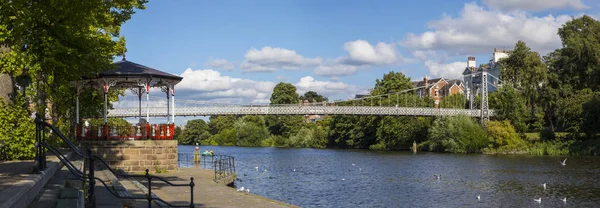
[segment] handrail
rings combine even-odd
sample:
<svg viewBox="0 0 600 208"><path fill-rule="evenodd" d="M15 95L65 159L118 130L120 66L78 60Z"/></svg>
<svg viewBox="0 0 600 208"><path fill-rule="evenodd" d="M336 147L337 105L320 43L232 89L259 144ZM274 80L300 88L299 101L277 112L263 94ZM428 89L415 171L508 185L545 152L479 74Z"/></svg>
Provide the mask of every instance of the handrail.
<svg viewBox="0 0 600 208"><path fill-rule="evenodd" d="M88 181L89 185L88 189L88 203L93 207L95 207L95 193L94 189L96 180L100 181L109 192L116 197L122 199L144 199L148 200L148 207L150 207L153 200L162 202L171 207L195 207L193 200L193 189L195 185L193 176L190 179L190 184L174 184L163 178L158 176L150 175L148 168L145 175L120 173L114 170L99 156L92 154L91 150L88 148L86 153L81 152L78 147L71 142L60 130L44 121L37 113L34 121L36 125L36 141L35 145L36 149L36 160L39 170L45 169L46 165L46 158L44 148L55 154L58 158L67 168L72 173L80 180L84 181ZM146 197L121 196L109 189L104 181L94 176L94 167L96 161L100 161L106 168L114 174L124 177L145 177L148 181L148 193ZM158 197L153 197L151 191L152 187L151 182L153 178L155 178L172 186L190 186L190 205L173 205L165 201ZM45 142L44 127L47 127L65 142L71 150L88 161L88 176L86 177L84 172L79 170L57 149L51 145Z"/></svg>

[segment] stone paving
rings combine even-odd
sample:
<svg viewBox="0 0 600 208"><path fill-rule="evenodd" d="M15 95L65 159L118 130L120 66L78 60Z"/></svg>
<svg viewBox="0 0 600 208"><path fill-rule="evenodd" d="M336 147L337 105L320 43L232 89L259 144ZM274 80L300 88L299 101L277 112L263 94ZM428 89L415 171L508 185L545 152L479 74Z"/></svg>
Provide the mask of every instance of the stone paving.
<svg viewBox="0 0 600 208"><path fill-rule="evenodd" d="M194 191L194 202L197 207L287 207L297 207L288 204L249 193L237 192L234 188L213 182L214 172L210 170L199 169L195 168L180 168L177 172L161 174L156 175L167 178L171 183L184 184L190 182L190 177L194 177L195 186ZM178 205L182 205L189 204L190 198L190 187L180 187L170 186L157 180L153 180L152 192L167 202ZM127 190L135 191L136 187L128 183L122 183ZM138 181L147 186L146 179L139 178ZM136 205L148 205L139 201Z"/></svg>

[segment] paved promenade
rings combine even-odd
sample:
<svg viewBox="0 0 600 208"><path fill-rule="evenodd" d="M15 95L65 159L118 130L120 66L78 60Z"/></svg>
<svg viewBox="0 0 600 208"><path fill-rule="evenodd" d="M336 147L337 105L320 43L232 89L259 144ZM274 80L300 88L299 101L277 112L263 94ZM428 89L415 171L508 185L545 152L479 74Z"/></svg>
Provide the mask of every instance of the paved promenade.
<svg viewBox="0 0 600 208"><path fill-rule="evenodd" d="M234 188L212 182L214 175L214 171L195 168L181 168L176 172L156 175L168 178L170 182L177 183L189 183L189 178L193 176L196 185L194 189L194 201L197 207L245 207L249 208L254 207L296 207L294 206L249 193L236 192ZM190 187L179 187L169 186L161 182L155 182L158 180L153 180L152 192L166 201L170 203L185 204L189 203L190 197ZM123 186L129 190L134 189L134 186L124 183ZM138 179L142 183L146 186L146 180ZM139 202L136 205L144 204Z"/></svg>

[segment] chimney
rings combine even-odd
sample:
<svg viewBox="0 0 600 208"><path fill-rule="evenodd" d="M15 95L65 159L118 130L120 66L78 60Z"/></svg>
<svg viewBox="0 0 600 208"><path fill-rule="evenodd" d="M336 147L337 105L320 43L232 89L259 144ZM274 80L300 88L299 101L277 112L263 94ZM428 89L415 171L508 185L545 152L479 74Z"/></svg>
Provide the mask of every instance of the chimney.
<svg viewBox="0 0 600 208"><path fill-rule="evenodd" d="M425 87L427 88L428 84L428 79L426 74L424 78Z"/></svg>
<svg viewBox="0 0 600 208"><path fill-rule="evenodd" d="M469 56L468 59L467 67L471 68L472 67L476 67L476 62L475 57L471 56Z"/></svg>

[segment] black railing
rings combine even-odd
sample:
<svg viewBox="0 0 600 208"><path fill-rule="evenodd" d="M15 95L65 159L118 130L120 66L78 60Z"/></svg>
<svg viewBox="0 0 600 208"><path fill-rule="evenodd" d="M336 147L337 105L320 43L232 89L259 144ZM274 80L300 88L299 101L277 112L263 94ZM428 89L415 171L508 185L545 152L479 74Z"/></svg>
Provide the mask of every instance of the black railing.
<svg viewBox="0 0 600 208"><path fill-rule="evenodd" d="M35 145L36 149L36 166L39 171L46 169L46 149L58 157L58 158L79 181L88 182L87 201L90 207L96 207L95 185L96 181L101 182L106 189L114 196L121 199L144 199L148 201L148 207L151 207L152 201L159 201L171 207L195 207L193 200L194 194L194 178L191 176L189 184L174 184L161 177L150 175L147 168L145 175L135 174L127 174L118 172L112 169L103 159L96 155L93 155L90 149L88 148L85 154L55 127L47 123L37 115L35 119L36 127L36 141ZM148 183L148 193L146 197L121 196L109 188L108 187L105 181L94 176L94 168L98 161L103 165L111 172L116 175L127 178L134 177L142 177L147 179ZM158 197L152 197L152 179L157 179L164 182L169 185L174 186L190 186L190 205L173 205L165 201ZM77 155L87 160L88 166L87 177L84 170L82 171L78 169L56 148L46 142L46 133L44 132L45 128L49 128L54 133Z"/></svg>
<svg viewBox="0 0 600 208"><path fill-rule="evenodd" d="M178 153L178 162L180 167L197 167L214 170L214 181L218 181L227 177L229 177L235 174L235 157L227 155L201 155L198 153L187 152L183 153Z"/></svg>
<svg viewBox="0 0 600 208"><path fill-rule="evenodd" d="M217 155L213 156L217 158L214 159L213 165L213 169L215 174L215 181L219 181L225 178L232 176L235 172L235 158L231 156L223 155Z"/></svg>

